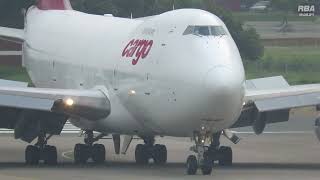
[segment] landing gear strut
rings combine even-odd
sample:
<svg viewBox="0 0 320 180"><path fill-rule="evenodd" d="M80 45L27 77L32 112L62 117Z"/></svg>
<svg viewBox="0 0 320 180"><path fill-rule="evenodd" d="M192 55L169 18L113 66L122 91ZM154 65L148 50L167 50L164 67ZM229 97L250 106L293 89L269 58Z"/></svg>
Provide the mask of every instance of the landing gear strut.
<svg viewBox="0 0 320 180"><path fill-rule="evenodd" d="M36 144L27 146L26 150L25 151L25 156L26 164L29 165L35 165L39 164L39 161L42 160L44 161L44 164L51 165L56 165L57 163L57 150L55 146L51 146L47 145L47 141L53 136L51 135L50 134L47 138L46 135L46 133L42 133L38 136L38 140Z"/></svg>
<svg viewBox="0 0 320 180"><path fill-rule="evenodd" d="M220 142L221 132L220 132L213 134L211 139L211 143L208 149L208 153L212 161L218 161L218 164L221 166L230 166L232 165L233 155L231 147L224 146L220 146Z"/></svg>
<svg viewBox="0 0 320 180"><path fill-rule="evenodd" d="M195 175L197 172L198 168L200 168L202 172L203 175L209 175L212 173L212 169L214 164L214 161L218 161L219 165L224 166L231 166L232 164L232 149L229 147L224 146L220 146L220 140L221 132L212 135L211 138L211 142L209 147L205 145L208 138L208 137L207 133L199 132L201 133L195 133L194 135L194 139L196 143L197 144L190 149L196 153L197 153L197 157L193 155L190 155L187 159L186 165L187 169L187 174L190 175Z"/></svg>
<svg viewBox="0 0 320 180"><path fill-rule="evenodd" d="M145 144L139 144L136 146L135 153L135 157L136 163L141 165L145 165L149 163L149 159L153 159L155 164L160 165L165 164L167 161L167 149L165 145L156 144L154 145L155 142L154 137L149 137L147 138L143 138Z"/></svg>
<svg viewBox="0 0 320 180"><path fill-rule="evenodd" d="M106 154L105 146L102 144L93 144L100 139L104 136L103 134L99 135L96 137L94 137L93 131L86 131L84 140L85 144L76 144L74 148L74 160L76 164L85 164L89 159L90 158L96 163L101 163L105 162L105 152Z"/></svg>

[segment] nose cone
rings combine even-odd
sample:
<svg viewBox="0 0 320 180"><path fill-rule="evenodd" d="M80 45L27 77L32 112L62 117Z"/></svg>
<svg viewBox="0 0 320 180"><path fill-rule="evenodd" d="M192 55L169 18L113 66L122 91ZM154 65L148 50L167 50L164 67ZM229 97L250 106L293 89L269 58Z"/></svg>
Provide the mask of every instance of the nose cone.
<svg viewBox="0 0 320 180"><path fill-rule="evenodd" d="M227 119L231 120L231 118L237 114L242 105L242 101L244 93L243 84L243 80L244 78L242 74L237 71L233 71L231 68L223 66L219 66L208 71L205 78L204 85L210 105L212 118L219 119Z"/></svg>
<svg viewBox="0 0 320 180"><path fill-rule="evenodd" d="M207 72L205 79L205 88L212 91L213 94L225 96L230 95L237 92L241 90L243 81L243 75L238 73L238 72L232 70L231 68L223 66L219 66L217 67L212 69Z"/></svg>

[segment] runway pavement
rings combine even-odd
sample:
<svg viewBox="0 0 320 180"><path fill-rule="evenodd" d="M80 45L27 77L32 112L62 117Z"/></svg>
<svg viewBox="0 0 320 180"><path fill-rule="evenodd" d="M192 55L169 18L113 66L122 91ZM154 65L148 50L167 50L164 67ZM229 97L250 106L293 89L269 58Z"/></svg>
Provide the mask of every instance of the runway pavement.
<svg viewBox="0 0 320 180"><path fill-rule="evenodd" d="M239 144L234 145L224 138L222 138L222 145L232 146L234 154L234 165L231 167L220 167L216 165L211 176L202 176L200 170L196 176L187 176L185 170L185 163L187 156L192 153L188 150L193 143L187 138L175 138L169 137L157 139L157 143L167 145L168 153L168 163L164 166L154 166L156 165L140 166L136 165L134 161L134 149L136 144L141 143L141 140L134 140L128 151L128 154L119 156L114 154L113 144L111 140L102 140L98 142L106 145L107 152L106 156L107 162L101 165L96 165L92 163L85 165L74 165L72 151L75 144L84 141L75 134L66 134L59 136L54 136L49 142L50 145L54 145L58 148L59 164L53 167L42 165L34 167L29 167L24 164L24 151L27 144L21 141L13 139L12 134L0 134L0 180L38 180L42 179L51 180L61 180L66 179L71 180L88 179L92 180L99 179L121 180L125 179L132 180L139 180L150 179L154 180L173 179L225 179L246 180L255 179L264 180L271 179L284 180L319 179L320 175L320 144L313 132L314 126L314 117L305 115L303 112L303 116L292 116L291 120L287 122L270 125L265 129L267 133L259 136L249 133L245 133L252 131L251 128L244 128L236 129L236 131L243 132L238 134L242 139ZM74 128L67 126L69 130Z"/></svg>
<svg viewBox="0 0 320 180"><path fill-rule="evenodd" d="M187 176L185 172L185 159L190 153L188 149L191 145L190 139L172 138L162 138L156 142L166 144L168 149L168 164L164 166L157 166L153 165L145 166L137 166L134 162L134 158L133 154L135 145L140 141L134 141L127 155L118 156L114 154L111 140L105 140L101 141L107 146L107 162L102 165L95 165L91 163L85 166L75 165L72 162L72 150L75 143L82 142L81 138L68 135L53 138L49 143L57 146L59 150L59 165L52 167L41 165L34 167L28 167L24 165L24 150L26 143L15 141L11 137L5 136L0 136L0 179L13 180L23 180L44 179L49 180L66 179L70 180L89 179L128 179L132 180L151 179L231 179L243 180L256 179L262 180L267 179L287 180L304 179L319 179L320 175L320 144L313 133L307 133L289 134L267 134L260 136L249 134L240 134L242 141L237 145L232 145L234 154L234 165L230 168L215 166L212 176L202 176L199 170L198 176ZM222 143L227 145L231 144L223 138Z"/></svg>

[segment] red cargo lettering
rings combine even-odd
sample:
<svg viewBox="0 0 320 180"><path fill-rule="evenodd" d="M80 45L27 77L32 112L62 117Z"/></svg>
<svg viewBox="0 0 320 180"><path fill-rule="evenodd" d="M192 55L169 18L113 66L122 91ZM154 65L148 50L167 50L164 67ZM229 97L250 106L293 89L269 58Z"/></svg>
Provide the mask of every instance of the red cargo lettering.
<svg viewBox="0 0 320 180"><path fill-rule="evenodd" d="M153 44L153 40L142 40L136 39L138 40L133 39L127 44L122 53L122 57L134 57L132 60L132 65L136 65L141 58L143 59L147 57L151 49Z"/></svg>

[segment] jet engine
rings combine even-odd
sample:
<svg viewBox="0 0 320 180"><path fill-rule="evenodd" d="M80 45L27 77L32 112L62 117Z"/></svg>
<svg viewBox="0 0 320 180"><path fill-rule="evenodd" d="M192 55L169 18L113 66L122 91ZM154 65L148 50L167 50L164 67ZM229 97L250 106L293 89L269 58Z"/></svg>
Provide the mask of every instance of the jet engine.
<svg viewBox="0 0 320 180"><path fill-rule="evenodd" d="M259 135L262 134L266 126L266 113L262 112L263 113L257 112L254 119L255 119L252 125L253 129L255 133L255 134Z"/></svg>

